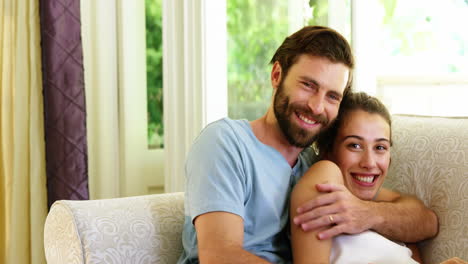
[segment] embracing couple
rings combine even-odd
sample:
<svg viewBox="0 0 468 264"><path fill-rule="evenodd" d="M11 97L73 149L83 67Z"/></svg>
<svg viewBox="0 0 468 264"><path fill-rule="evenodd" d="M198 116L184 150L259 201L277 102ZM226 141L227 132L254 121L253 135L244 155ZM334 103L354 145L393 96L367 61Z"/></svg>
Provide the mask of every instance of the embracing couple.
<svg viewBox="0 0 468 264"><path fill-rule="evenodd" d="M382 187L390 164L391 134L391 117L384 105L377 98L351 91L352 74L354 61L349 43L338 32L326 27L308 26L286 38L273 56L270 79L273 90L273 100L265 115L255 121L222 119L208 125L194 142L186 160L185 220L183 234L183 252L178 263L414 263L418 258L417 249L406 243L416 242L437 235L438 223L435 213L427 208L417 198L400 194Z"/></svg>

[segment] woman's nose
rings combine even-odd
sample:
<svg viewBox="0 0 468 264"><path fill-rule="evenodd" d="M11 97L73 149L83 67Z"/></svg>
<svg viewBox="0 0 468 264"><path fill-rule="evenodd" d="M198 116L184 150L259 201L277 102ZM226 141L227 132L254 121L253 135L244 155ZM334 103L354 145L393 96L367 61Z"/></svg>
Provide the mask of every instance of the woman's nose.
<svg viewBox="0 0 468 264"><path fill-rule="evenodd" d="M375 157L374 157L372 152L367 150L366 149L363 153L362 157L361 155L360 165L363 169L364 168L370 169L375 167L376 165Z"/></svg>

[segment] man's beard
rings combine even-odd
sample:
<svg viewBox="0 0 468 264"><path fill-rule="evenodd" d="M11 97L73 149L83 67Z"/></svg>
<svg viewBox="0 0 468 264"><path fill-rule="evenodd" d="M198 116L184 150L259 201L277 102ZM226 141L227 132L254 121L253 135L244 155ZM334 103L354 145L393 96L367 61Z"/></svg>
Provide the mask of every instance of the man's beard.
<svg viewBox="0 0 468 264"><path fill-rule="evenodd" d="M327 128L329 124L327 117L321 114L320 115L316 115L310 110L308 106L297 103L289 104L290 98L284 92L283 82L282 80L274 97L274 111L279 125L283 133L290 144L296 147L305 148L311 145L316 140L319 133ZM301 113L310 118L311 117L323 127L318 131L309 131L298 126L291 120L292 115L296 115L296 112Z"/></svg>

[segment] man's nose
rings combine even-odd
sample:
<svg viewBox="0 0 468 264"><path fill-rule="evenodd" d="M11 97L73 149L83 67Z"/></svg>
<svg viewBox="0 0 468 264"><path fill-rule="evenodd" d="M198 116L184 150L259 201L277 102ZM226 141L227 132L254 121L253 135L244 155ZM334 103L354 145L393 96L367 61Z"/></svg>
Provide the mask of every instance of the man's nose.
<svg viewBox="0 0 468 264"><path fill-rule="evenodd" d="M308 105L308 106L315 115L319 115L323 113L324 109L324 95L320 94L315 94L309 98Z"/></svg>

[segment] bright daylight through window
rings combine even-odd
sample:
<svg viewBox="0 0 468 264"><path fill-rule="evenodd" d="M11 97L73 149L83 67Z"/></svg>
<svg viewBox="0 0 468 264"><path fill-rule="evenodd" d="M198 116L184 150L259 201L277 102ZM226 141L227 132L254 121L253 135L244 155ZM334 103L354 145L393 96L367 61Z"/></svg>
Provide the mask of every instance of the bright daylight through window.
<svg viewBox="0 0 468 264"><path fill-rule="evenodd" d="M430 0L414 0L410 1L394 0L392 1L379 1L374 10L377 15L377 34L368 38L375 38L376 43L377 85L377 94L389 107L393 113L399 113L446 116L468 116L468 108L463 106L468 95L468 32L466 28L468 21L468 0L448 0L444 1Z"/></svg>
<svg viewBox="0 0 468 264"><path fill-rule="evenodd" d="M464 28L468 23L468 0L448 0L444 1L430 0L380 0L358 1L317 0L305 1L300 0L278 1L272 0L257 2L245 0L227 0L228 60L229 114L230 118L247 118L251 120L257 118L264 112L272 93L269 77L271 66L267 64L278 44L289 30L291 23L291 2L299 2L300 11L293 14L301 20L302 25L328 25L338 30L348 39L355 49L358 71L355 79L364 81L356 83L355 89L367 91L381 98L393 113L451 116L468 116L468 109L461 107L468 96L468 32Z"/></svg>
<svg viewBox="0 0 468 264"><path fill-rule="evenodd" d="M461 107L468 96L468 32L465 28L468 23L468 0L413 0L409 1L401 0L264 0L260 1L242 0L226 0L227 10L218 10L227 14L227 33L228 115L232 118L256 119L264 112L271 99L272 91L269 79L271 67L268 63L276 48L283 40L284 36L296 30L303 25L327 25L340 31L352 44L356 57L357 65L355 89L366 91L381 98L393 113L451 116L468 116L468 108ZM162 88L162 27L161 0L146 0L146 18L148 122L148 140L150 148L163 148L164 142Z"/></svg>

